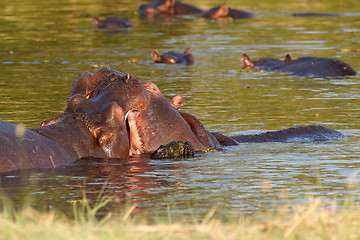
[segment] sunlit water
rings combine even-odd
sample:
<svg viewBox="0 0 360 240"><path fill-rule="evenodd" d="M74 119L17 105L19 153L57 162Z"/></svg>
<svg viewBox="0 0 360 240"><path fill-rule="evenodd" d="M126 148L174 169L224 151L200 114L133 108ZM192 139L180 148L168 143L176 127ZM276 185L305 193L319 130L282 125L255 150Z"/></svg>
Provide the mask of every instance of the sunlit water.
<svg viewBox="0 0 360 240"><path fill-rule="evenodd" d="M1 174L2 192L18 205L27 202L40 209L54 208L71 213L74 201L82 199L84 191L93 203L100 194L114 196L103 211L114 211L119 207L137 204L136 211L152 217L187 216L202 218L214 206L223 218L241 214L252 214L282 204L302 203L310 195L341 202L350 194L358 202L359 193L357 186L360 158L359 101L360 95L359 76L340 78L309 78L271 72L241 72L240 54L245 52L253 59L264 57L284 58L289 52L293 58L305 56L332 57L341 59L360 71L360 54L359 50L360 44L360 1L292 1L266 1L256 2L228 0L226 5L254 12L257 16L253 19L219 22L187 16L165 21L140 19L136 12L141 2L129 1L66 1L61 5L56 1L4 1L0 5L0 87L0 120L22 124L30 128L36 128L42 120L56 116L64 110L73 82L85 71L95 72L98 65L105 65L136 76L141 81L154 81L167 98L180 93L187 100L181 111L191 113L200 119L209 130L221 132L227 135L283 129L297 125L320 124L336 129L353 137L339 141L320 143L278 143L246 144L225 148L219 152L197 154L194 158L181 160L152 160L144 158L110 161L87 159L67 167L49 170L36 169ZM188 46L192 48L196 63L190 66L152 64L150 53L155 48L161 53L171 50L182 51ZM91 22L92 15L104 17L114 15L127 16L136 27L127 32L111 33L95 30ZM295 18L289 15L294 12L307 12L311 11L345 13L340 17ZM197 6L207 9L220 3L214 0L207 0ZM131 58L142 59L136 63L131 63Z"/></svg>

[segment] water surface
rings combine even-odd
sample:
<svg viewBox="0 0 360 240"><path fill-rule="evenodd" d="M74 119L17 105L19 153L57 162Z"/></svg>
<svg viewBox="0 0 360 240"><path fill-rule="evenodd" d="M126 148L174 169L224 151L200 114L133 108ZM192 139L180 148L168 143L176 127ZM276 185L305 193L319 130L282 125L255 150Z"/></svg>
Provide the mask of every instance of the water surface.
<svg viewBox="0 0 360 240"><path fill-rule="evenodd" d="M145 20L136 15L138 6L145 2L80 0L74 1L4 1L0 2L0 74L0 120L37 128L42 120L56 116L64 110L73 84L83 71L96 72L97 66L104 65L136 76L141 82L153 80L167 98L182 93L186 102L181 110L197 116L209 130L221 132L225 135L255 133L286 128L298 125L321 124L351 135L350 139L321 143L280 143L246 144L226 148L222 151L200 154L191 159L169 160L152 160L145 158L110 160L86 159L69 166L51 170L35 169L1 174L3 193L19 205L30 201L33 206L42 209L54 208L71 213L73 201L82 199L84 191L94 202L100 193L112 195L115 199L104 209L114 211L119 207L137 204L137 211L150 216L167 217L169 213L181 216L190 213L194 217L202 218L214 206L221 217L243 214L252 214L282 203L289 204L302 203L309 195L341 202L350 193L358 203L359 194L357 186L360 159L359 100L360 96L359 75L341 78L308 78L273 72L241 72L240 54L245 52L253 59L264 57L284 58L288 52L294 58L306 56L331 57L343 60L359 71L360 67L360 54L359 50L360 34L360 2L355 0L335 1L266 1L256 2L227 0L226 5L256 13L256 17L252 19L219 22L187 16L169 20ZM149 55L156 48L160 53L171 50L181 51L190 46L197 62L190 66L177 66L154 64ZM91 22L92 15L103 17L115 15L128 17L136 28L117 33L95 30ZM292 12L341 12L344 16L294 18ZM197 6L207 9L221 3L214 0L201 1ZM130 62L132 58L143 59L136 63Z"/></svg>

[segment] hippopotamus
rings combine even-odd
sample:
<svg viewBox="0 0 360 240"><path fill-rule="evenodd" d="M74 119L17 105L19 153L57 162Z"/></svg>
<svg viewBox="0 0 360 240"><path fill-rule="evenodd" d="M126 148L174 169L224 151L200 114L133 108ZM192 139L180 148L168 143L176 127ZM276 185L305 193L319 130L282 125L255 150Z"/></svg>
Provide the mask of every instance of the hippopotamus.
<svg viewBox="0 0 360 240"><path fill-rule="evenodd" d="M195 14L199 14L204 12L204 10L189 4L183 3L181 1L175 0L156 0L147 4L144 4L139 7L139 13L141 16L145 16L149 18L158 17L172 17L176 15Z"/></svg>
<svg viewBox="0 0 360 240"><path fill-rule="evenodd" d="M172 51L170 51L160 55L158 51L157 50L153 50L151 54L151 56L155 63L159 63L176 64L190 64L194 63L194 57L191 52L191 50L188 46L183 53L180 53Z"/></svg>
<svg viewBox="0 0 360 240"><path fill-rule="evenodd" d="M254 14L241 10L235 9L225 6L219 6L212 8L209 10L200 15L200 17L205 18L210 18L218 20L222 20L226 18L239 19L247 18L251 18L254 17Z"/></svg>
<svg viewBox="0 0 360 240"><path fill-rule="evenodd" d="M125 29L133 27L133 26L129 21L127 17L123 18L121 18L116 16L108 17L103 20L101 20L98 16L94 16L93 19L93 23L96 28L101 29Z"/></svg>
<svg viewBox="0 0 360 240"><path fill-rule="evenodd" d="M332 58L305 57L302 57L295 60L291 59L290 55L287 55L284 61L278 59L272 58L263 58L257 61L252 61L244 52L241 56L241 60L245 69L257 69L269 71L277 71L286 72L297 75L313 77L330 77L337 76L356 75L357 73L350 65L340 60Z"/></svg>
<svg viewBox="0 0 360 240"><path fill-rule="evenodd" d="M117 158L127 158L129 155L129 142L126 124L126 116L129 112L142 110L149 106L150 100L148 93L138 80L129 74L121 74L113 72L100 82L101 88L97 91L92 91L91 98L87 98L82 94L76 94L70 97L67 105L66 112L50 124L46 124L42 127L37 129L29 129L7 122L0 122L0 172L26 168L50 168L68 164L82 157Z"/></svg>

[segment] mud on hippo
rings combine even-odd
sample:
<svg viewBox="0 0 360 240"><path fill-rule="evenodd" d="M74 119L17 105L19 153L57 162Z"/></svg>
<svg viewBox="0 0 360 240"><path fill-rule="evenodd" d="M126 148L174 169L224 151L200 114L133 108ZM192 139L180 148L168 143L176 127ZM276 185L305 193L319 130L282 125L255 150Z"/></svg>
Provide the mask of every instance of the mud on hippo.
<svg viewBox="0 0 360 240"><path fill-rule="evenodd" d="M95 86L90 92L83 94L77 92L82 92L87 87L75 88L80 84L86 85L82 80L88 78L89 74L83 74L75 84L73 93L70 97L65 112L53 120L43 123L43 127L36 129L29 129L7 122L0 122L0 172L26 168L47 168L56 167L70 163L77 159L89 156L103 158L127 158L129 154L129 142L125 118L128 112L145 109L149 104L149 95L140 82L131 75L103 69L89 82Z"/></svg>

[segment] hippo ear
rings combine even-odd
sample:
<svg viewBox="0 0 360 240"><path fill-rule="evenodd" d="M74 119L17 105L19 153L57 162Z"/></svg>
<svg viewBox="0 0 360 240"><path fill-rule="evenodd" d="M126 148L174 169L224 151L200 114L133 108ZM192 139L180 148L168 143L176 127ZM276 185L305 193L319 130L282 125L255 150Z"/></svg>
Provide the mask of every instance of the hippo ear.
<svg viewBox="0 0 360 240"><path fill-rule="evenodd" d="M211 17L215 19L219 19L224 18L227 16L228 16L229 12L229 8L226 6L221 6L213 13L212 13Z"/></svg>
<svg viewBox="0 0 360 240"><path fill-rule="evenodd" d="M147 91L153 94L160 96L162 95L161 92L157 86L152 82L148 81L148 82L143 83L143 85Z"/></svg>
<svg viewBox="0 0 360 240"><path fill-rule="evenodd" d="M129 156L129 142L126 127L125 118L125 114L123 110L117 103L113 102L114 103L109 104L105 109L95 114L90 115L87 119L86 124L89 130L96 139L99 145L108 157L115 158L124 158Z"/></svg>
<svg viewBox="0 0 360 240"><path fill-rule="evenodd" d="M286 63L290 62L292 60L290 55L288 54L287 54L284 61Z"/></svg>
<svg viewBox="0 0 360 240"><path fill-rule="evenodd" d="M102 25L102 21L100 20L98 16L94 16L93 19L93 23L95 26L99 26Z"/></svg>
<svg viewBox="0 0 360 240"><path fill-rule="evenodd" d="M177 95L173 97L170 100L171 105L176 109L178 110L178 109L184 105L185 101L182 95Z"/></svg>
<svg viewBox="0 0 360 240"><path fill-rule="evenodd" d="M154 49L151 54L152 59L156 62L159 62L161 58L160 59L160 55L158 51Z"/></svg>
<svg viewBox="0 0 360 240"><path fill-rule="evenodd" d="M191 54L191 48L189 47L187 47L184 52L186 54Z"/></svg>
<svg viewBox="0 0 360 240"><path fill-rule="evenodd" d="M251 59L246 55L248 54L243 53L241 56L241 60L244 66L244 68L252 68L255 64L255 62L251 61Z"/></svg>

